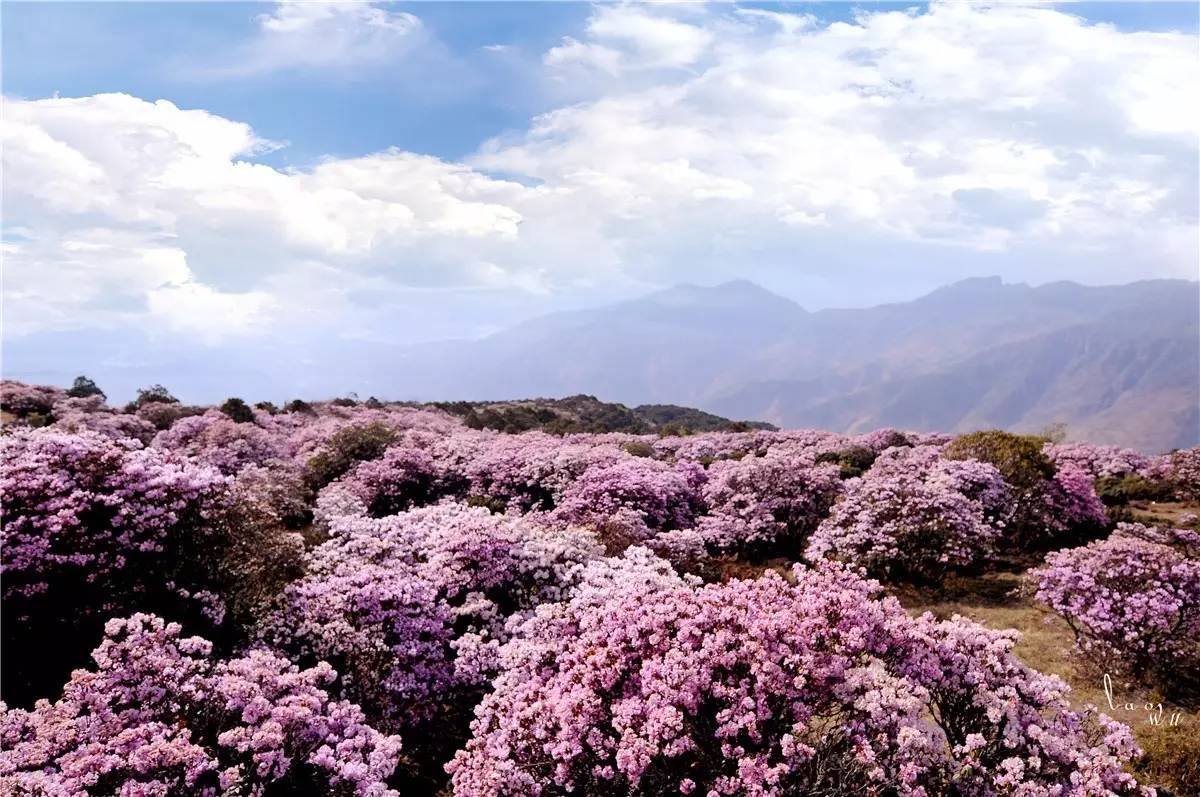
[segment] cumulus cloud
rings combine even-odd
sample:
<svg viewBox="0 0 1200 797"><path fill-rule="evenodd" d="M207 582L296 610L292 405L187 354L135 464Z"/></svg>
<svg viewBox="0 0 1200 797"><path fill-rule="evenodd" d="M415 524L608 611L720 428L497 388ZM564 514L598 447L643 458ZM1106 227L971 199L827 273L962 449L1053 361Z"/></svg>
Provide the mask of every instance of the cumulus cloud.
<svg viewBox="0 0 1200 797"><path fill-rule="evenodd" d="M527 189L434 158L393 150L355 159L327 160L308 170L281 171L252 159L273 144L259 139L248 126L202 111L182 110L167 101L149 102L125 95L99 95L85 98L5 101L4 190L7 255L5 299L17 314L9 316L9 331L121 322L143 311L155 321L174 316L172 325L208 336L246 332L265 319L277 303L261 291L278 274L288 275L312 261L328 264L333 273L388 272L397 283L478 284L477 263L489 249L479 241L513 241L521 218L511 199ZM274 291L287 293L287 280L272 282Z"/></svg>
<svg viewBox="0 0 1200 797"><path fill-rule="evenodd" d="M596 10L584 41L569 41L546 55L551 69L584 62L609 76L592 99L543 115L522 136L488 143L473 162L483 168L535 176L549 184L602 182L613 212L630 216L725 200L720 216L760 230L766 220L861 227L905 241L948 243L981 250L1023 244L1070 248L1138 240L1140 246L1194 230L1198 87L1194 37L1175 33L1127 33L1049 8L934 3L925 14L905 9L860 15L853 23L816 24L811 16L771 12L617 7ZM651 86L627 72L637 65L689 65L685 73L660 75Z"/></svg>
<svg viewBox="0 0 1200 797"><path fill-rule="evenodd" d="M255 19L258 29L255 37L230 57L228 63L201 71L211 75L245 75L296 69L338 69L378 64L399 58L420 44L423 30L420 19L413 14L387 9L386 4L367 0L280 0L272 12L258 15Z"/></svg>
<svg viewBox="0 0 1200 797"><path fill-rule="evenodd" d="M583 32L544 53L541 66L549 75L588 73L576 101L533 119L525 130L487 142L461 164L395 149L293 169L274 169L258 156L276 146L237 120L124 95L5 101L6 302L10 332L121 323L165 325L202 338L253 333L293 317L352 329L366 337L387 336L390 308L362 297L388 297L400 290L516 290L539 295L744 275L795 285L839 280L845 297L858 281L933 281L998 270L1017 278L1110 281L1147 276L1193 276L1197 257L1197 76L1194 35L1119 31L1052 8L934 3L927 11L887 10L828 25L808 16L719 6L597 6ZM332 7L282 7L260 21L262 35L333 42L327 54L271 62L316 65L330 53L413 33L394 11L368 4Z"/></svg>

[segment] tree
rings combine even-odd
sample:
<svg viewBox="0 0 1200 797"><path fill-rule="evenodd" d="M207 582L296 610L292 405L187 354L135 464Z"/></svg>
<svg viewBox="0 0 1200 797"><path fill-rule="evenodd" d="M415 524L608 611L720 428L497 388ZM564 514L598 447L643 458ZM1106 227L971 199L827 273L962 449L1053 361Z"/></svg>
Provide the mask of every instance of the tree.
<svg viewBox="0 0 1200 797"><path fill-rule="evenodd" d="M92 396L99 396L106 399L105 393L97 386L95 382L86 376L81 375L76 377L71 387L67 392L68 396L76 398L86 398Z"/></svg>
<svg viewBox="0 0 1200 797"><path fill-rule="evenodd" d="M146 388L138 390L136 399L132 402L132 406L135 410L149 404L159 403L166 404L178 404L179 400L168 391L165 387L160 384L155 384Z"/></svg>
<svg viewBox="0 0 1200 797"><path fill-rule="evenodd" d="M252 423L254 420L254 413L242 398L231 397L224 402L220 407L220 411L226 415L232 420L238 423Z"/></svg>

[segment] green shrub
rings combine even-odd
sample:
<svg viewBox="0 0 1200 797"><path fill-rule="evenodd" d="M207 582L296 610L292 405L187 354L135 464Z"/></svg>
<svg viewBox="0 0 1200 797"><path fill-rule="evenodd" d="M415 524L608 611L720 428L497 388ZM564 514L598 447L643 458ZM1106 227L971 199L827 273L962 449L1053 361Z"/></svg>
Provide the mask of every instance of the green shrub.
<svg viewBox="0 0 1200 797"><path fill-rule="evenodd" d="M853 446L839 451L821 453L816 459L816 463L835 463L839 465L841 478L847 479L859 476L868 470L875 461L876 455L872 449L864 446Z"/></svg>
<svg viewBox="0 0 1200 797"><path fill-rule="evenodd" d="M262 401L255 403L254 407L271 415L276 415L279 411L278 407L271 402L267 401Z"/></svg>
<svg viewBox="0 0 1200 797"><path fill-rule="evenodd" d="M315 410L306 402L300 399L296 399L289 402L284 405L284 412L295 413L300 413L314 415L316 414Z"/></svg>
<svg viewBox="0 0 1200 797"><path fill-rule="evenodd" d="M957 437L943 449L943 456L948 459L957 460L974 459L991 464L998 469L1008 484L1019 489L1032 488L1055 475L1055 466L1042 451L1046 439L1035 436L1014 434L1000 430L989 430L970 433Z"/></svg>
<svg viewBox="0 0 1200 797"><path fill-rule="evenodd" d="M653 447L644 441L638 440L625 443L621 448L627 453L636 457L653 458L655 454Z"/></svg>
<svg viewBox="0 0 1200 797"><path fill-rule="evenodd" d="M375 422L366 424L346 426L335 433L320 452L309 459L305 466L305 481L313 489L319 489L348 472L356 463L379 458L398 437L396 430L382 423Z"/></svg>
<svg viewBox="0 0 1200 797"><path fill-rule="evenodd" d="M252 423L254 420L254 413L242 398L231 397L222 404L219 409L232 420L238 423Z"/></svg>
<svg viewBox="0 0 1200 797"><path fill-rule="evenodd" d="M155 384L146 388L137 390L137 396L132 403L132 406L135 410L149 404L159 403L166 404L178 404L179 400L175 397L163 386L159 384Z"/></svg>
<svg viewBox="0 0 1200 797"><path fill-rule="evenodd" d="M1123 506L1134 500L1167 501L1171 499L1173 492L1171 485L1160 481L1150 481L1139 474L1125 474L1099 477L1096 481L1097 494L1107 506Z"/></svg>

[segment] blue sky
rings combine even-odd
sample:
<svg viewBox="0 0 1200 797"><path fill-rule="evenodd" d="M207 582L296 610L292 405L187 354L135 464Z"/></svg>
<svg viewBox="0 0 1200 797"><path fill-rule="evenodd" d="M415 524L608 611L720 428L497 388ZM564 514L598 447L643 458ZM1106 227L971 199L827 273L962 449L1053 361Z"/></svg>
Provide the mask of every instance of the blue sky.
<svg viewBox="0 0 1200 797"><path fill-rule="evenodd" d="M3 7L5 352L21 363L82 340L129 340L118 357L130 362L156 346L219 353L335 339L397 344L482 334L537 314L630 297L670 284L749 278L813 308L905 300L956 279L991 274L1034 283L1067 279L1096 284L1155 277L1195 277L1197 261L1198 10L1195 3L974 4L793 4L358 3L5 3Z"/></svg>
<svg viewBox="0 0 1200 797"><path fill-rule="evenodd" d="M445 61L351 74L321 75L296 69L239 80L209 80L195 73L255 34L255 16L270 12L272 3L11 2L3 10L3 86L6 94L30 98L121 92L144 98L167 98L179 106L200 108L251 124L260 135L290 144L264 160L283 165L305 165L322 156L352 156L395 147L457 160L469 154L486 138L524 127L532 116L554 107L555 96L529 78L538 59L565 36L580 36L593 6L580 2L443 2L397 3L388 6L415 14L445 48ZM1200 22L1200 5L1189 2L1100 2L1063 5L1063 9L1092 21L1113 23L1122 29L1196 32ZM850 20L856 12L925 6L917 3L745 3L740 6L812 14L824 21ZM499 44L513 49L504 55L483 48Z"/></svg>

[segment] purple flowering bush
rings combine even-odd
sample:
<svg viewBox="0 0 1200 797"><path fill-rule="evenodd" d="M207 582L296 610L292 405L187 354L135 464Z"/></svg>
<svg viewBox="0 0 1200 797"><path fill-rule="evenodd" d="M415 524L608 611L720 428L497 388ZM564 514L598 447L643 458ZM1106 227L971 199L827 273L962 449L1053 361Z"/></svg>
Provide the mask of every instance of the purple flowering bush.
<svg viewBox="0 0 1200 797"><path fill-rule="evenodd" d="M1138 680L1194 689L1193 679L1200 674L1200 534L1190 530L1147 527L1141 524L1121 524L1108 539L1049 554L1043 566L1030 572L1036 598L1062 616L1075 635L1079 651L1097 670L1125 673Z"/></svg>
<svg viewBox="0 0 1200 797"><path fill-rule="evenodd" d="M800 545L828 514L842 487L838 468L833 465L812 465L783 456L769 454L763 457L751 455L738 460L718 461L709 466L707 480L702 489L702 497L709 514L700 523L699 529L706 542L719 549L732 550L779 544Z"/></svg>
<svg viewBox="0 0 1200 797"><path fill-rule="evenodd" d="M152 443L154 448L176 452L202 464L209 465L228 475L235 475L245 467L253 465L264 465L285 455L279 440L266 430L252 423L237 423L221 412L213 410L201 415L180 419L167 429L158 433Z"/></svg>
<svg viewBox="0 0 1200 797"><path fill-rule="evenodd" d="M1030 566L1043 549L1092 540L1112 527L1103 504L1151 484L1187 498L1198 478L1195 449L1151 459L1134 452L990 432L955 437L888 430L854 435L809 430L718 432L681 436L520 433L471 428L450 412L352 400L189 408L154 386L123 412L109 409L103 396L5 382L0 437L0 565L4 651L0 737L0 793L63 795L567 795L892 795L908 797L1089 797L1147 795L1127 773L1138 754L1129 729L1086 709L1071 710L1063 682L1025 667L1013 656L1015 633L991 631L966 620L911 616L863 572L885 579L907 600L919 601L946 575L958 585L1006 585L1001 569ZM1113 668L1123 661L1146 685L1180 695L1200 680L1200 536L1192 529L1124 524L1102 542L1053 554L1030 577L1038 598L1067 619L1086 658ZM1178 527L1196 524L1178 505L1154 507Z"/></svg>
<svg viewBox="0 0 1200 797"><path fill-rule="evenodd" d="M793 794L1131 795L1143 793L1122 766L1137 753L1128 729L1105 718L1069 710L1062 681L1030 671L1010 655L1014 635L989 631L963 619L910 618L893 599L876 599L875 585L831 567L811 571L797 566L792 584L772 572L758 579L698 587L668 575L635 572L582 585L574 599L542 606L501 653L505 668L476 712L472 738L449 766L456 797L501 795L628 794L774 795Z"/></svg>
<svg viewBox="0 0 1200 797"><path fill-rule="evenodd" d="M7 794L83 795L130 795L164 797L278 793L399 797L387 784L400 759L400 737L381 734L366 723L359 706L331 698L324 688L335 675L326 663L305 670L260 649L229 660L214 659L211 643L199 637L184 637L180 626L144 613L106 623L104 640L93 654L94 670L75 670L57 702L41 701L31 710L4 708L0 724L0 792Z"/></svg>
<svg viewBox="0 0 1200 797"><path fill-rule="evenodd" d="M1145 474L1151 466L1151 459L1140 452L1115 446L1104 446L1082 442L1046 443L1043 448L1043 453L1059 468L1070 464L1094 478L1133 474Z"/></svg>
<svg viewBox="0 0 1200 797"><path fill-rule="evenodd" d="M381 458L360 463L342 480L347 489L361 501L373 517L381 517L430 503L442 496L455 491L455 478L442 467L428 451L414 445L398 444L388 448Z"/></svg>
<svg viewBox="0 0 1200 797"><path fill-rule="evenodd" d="M1000 514L1008 489L995 467L975 461L949 461L940 459L935 448L891 449L898 454L881 456L865 475L846 481L845 492L811 538L806 553L808 560L839 559L876 576L933 581L955 568L967 567L989 557L1004 526Z"/></svg>
<svg viewBox="0 0 1200 797"><path fill-rule="evenodd" d="M44 429L20 431L0 437L0 495L5 517L0 534L0 572L3 576L4 647L30 645L44 647L50 666L13 658L4 667L5 698L25 700L61 680L93 643L100 624L108 616L139 610L199 612L218 622L222 604L213 590L219 579L212 553L224 543L211 521L229 505L229 482L217 471L161 451L144 449L133 440L114 440L93 432L74 434Z"/></svg>
<svg viewBox="0 0 1200 797"><path fill-rule="evenodd" d="M593 465L584 471L561 492L554 513L555 518L567 524L590 525L602 524L615 516L622 515L631 521L624 534L640 541L658 532L686 528L693 526L698 508L698 484L704 480L703 470L691 463L682 463L674 467L653 459L626 456L613 463Z"/></svg>

